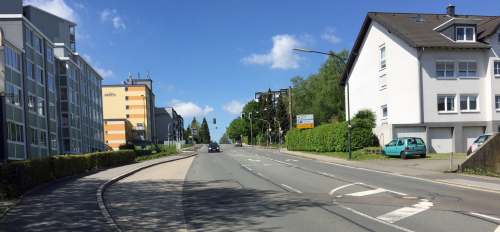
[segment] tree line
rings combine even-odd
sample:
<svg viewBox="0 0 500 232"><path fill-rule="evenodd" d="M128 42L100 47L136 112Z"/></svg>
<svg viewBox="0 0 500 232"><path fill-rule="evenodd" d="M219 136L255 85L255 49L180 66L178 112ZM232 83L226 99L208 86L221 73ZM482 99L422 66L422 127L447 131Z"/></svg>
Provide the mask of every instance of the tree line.
<svg viewBox="0 0 500 232"><path fill-rule="evenodd" d="M208 126L208 123L205 117L203 119L202 123L201 123L194 117L190 125L188 125L187 129L184 129L184 140L188 141L192 141L191 140L190 136L192 135L192 131L191 128L197 128L198 130L198 135L194 137L194 140L198 143L210 143L211 141L210 130Z"/></svg>

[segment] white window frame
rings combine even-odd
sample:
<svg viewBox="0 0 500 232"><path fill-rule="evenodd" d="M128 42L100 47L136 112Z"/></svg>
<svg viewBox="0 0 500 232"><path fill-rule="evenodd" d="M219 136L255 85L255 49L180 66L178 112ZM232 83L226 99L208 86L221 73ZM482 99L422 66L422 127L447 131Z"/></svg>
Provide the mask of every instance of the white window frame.
<svg viewBox="0 0 500 232"><path fill-rule="evenodd" d="M456 78L455 69L455 61L451 60L436 60L436 78L441 79L449 79ZM444 76L438 76L437 71L438 73L437 64L440 63L444 63ZM453 70L447 70L447 63L453 63ZM447 76L447 71L453 71L453 75L451 76Z"/></svg>
<svg viewBox="0 0 500 232"><path fill-rule="evenodd" d="M388 109L387 105L382 105L380 109L381 109L381 120L386 120L388 117ZM384 116L384 109L387 111L385 118Z"/></svg>
<svg viewBox="0 0 500 232"><path fill-rule="evenodd" d="M46 115L45 104L45 100L39 97L37 97L36 110L37 114L42 117L45 117ZM40 107L41 105L41 109Z"/></svg>
<svg viewBox="0 0 500 232"><path fill-rule="evenodd" d="M379 52L380 66L380 70L382 70L386 69L387 65L387 52L385 44L384 44L379 47ZM382 49L384 49L384 56L382 59ZM381 63L384 62L384 64Z"/></svg>
<svg viewBox="0 0 500 232"><path fill-rule="evenodd" d="M445 110L440 112L438 108L438 113L457 113L457 95L455 94L439 94L437 97L437 99L441 98L445 98L444 107L445 105ZM453 110L449 110L447 109L448 103L448 99L449 97L453 97L454 98L454 102L453 103L455 107L455 109ZM437 105L438 106L439 102Z"/></svg>
<svg viewBox="0 0 500 232"><path fill-rule="evenodd" d="M476 40L475 27L465 26L458 26L460 27L456 27L456 42L476 42ZM466 34L467 28L472 28L473 30L473 36L472 40L467 40L466 38ZM458 30L459 28L463 28L464 29L464 33L463 38L465 39L461 40L458 40Z"/></svg>
<svg viewBox="0 0 500 232"><path fill-rule="evenodd" d="M496 60L498 61L493 61L493 69L494 69L493 73L495 77L500 77L500 60ZM500 34L499 32L499 36L500 38Z"/></svg>
<svg viewBox="0 0 500 232"><path fill-rule="evenodd" d="M460 97L460 111L463 112L479 112L479 99L478 94L461 94ZM471 110L470 107L470 97L476 97L476 108L475 110ZM462 97L467 97L467 109L462 109L461 104L462 101Z"/></svg>
<svg viewBox="0 0 500 232"><path fill-rule="evenodd" d="M478 78L477 72L478 68L477 61L475 60L459 60L458 63L458 76L461 78ZM467 63L467 68L466 75L464 76L460 75L460 63ZM475 63L476 65L475 75L470 75L469 72L469 63Z"/></svg>
<svg viewBox="0 0 500 232"><path fill-rule="evenodd" d="M27 105L28 103L27 107L28 106L28 111L35 114L38 114L37 107L38 100L36 99L38 99L35 95L31 94L28 94L28 100ZM33 111L29 108L32 106L29 105L30 103L34 104L33 107L34 110ZM29 101L32 100L34 101Z"/></svg>
<svg viewBox="0 0 500 232"><path fill-rule="evenodd" d="M500 112L500 95L495 95L495 99L494 100L495 104L495 108L497 112Z"/></svg>
<svg viewBox="0 0 500 232"><path fill-rule="evenodd" d="M387 88L387 74L384 74L380 76L379 79L379 84L380 90L383 90ZM382 85L382 80L385 80L385 85Z"/></svg>

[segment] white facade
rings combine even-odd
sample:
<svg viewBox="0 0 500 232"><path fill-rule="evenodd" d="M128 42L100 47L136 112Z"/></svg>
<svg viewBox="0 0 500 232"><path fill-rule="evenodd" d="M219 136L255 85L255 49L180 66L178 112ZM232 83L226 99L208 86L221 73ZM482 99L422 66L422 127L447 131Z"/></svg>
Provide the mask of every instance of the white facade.
<svg viewBox="0 0 500 232"><path fill-rule="evenodd" d="M484 40L491 45L492 49L465 49L419 48L413 47L376 21L372 19L349 74L350 102L350 116L362 109L370 109L377 113L377 126L373 130L382 145L397 137L419 136L423 138L427 145L428 151L440 153L449 152L466 152L471 142L479 135L485 133L498 132L500 123L500 111L495 104L495 96L500 96L500 75L494 76L495 61L500 62L500 45L497 33ZM450 71L454 71L452 77L441 78L437 77L438 62L449 62ZM472 77L462 77L459 73L459 66L464 67L464 63L473 71L475 66L476 75ZM450 104L439 104L445 107L445 111L438 107L438 101L444 101L450 100ZM461 108L461 98L465 104L468 109Z"/></svg>

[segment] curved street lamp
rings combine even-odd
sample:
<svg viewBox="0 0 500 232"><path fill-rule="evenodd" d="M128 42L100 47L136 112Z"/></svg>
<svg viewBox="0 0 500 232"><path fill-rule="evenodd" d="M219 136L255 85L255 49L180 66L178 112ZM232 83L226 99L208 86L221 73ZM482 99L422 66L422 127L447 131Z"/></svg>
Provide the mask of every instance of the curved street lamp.
<svg viewBox="0 0 500 232"><path fill-rule="evenodd" d="M344 65L344 69L346 70L346 74L347 78L346 82L347 94L347 98L348 122L348 137L349 155L349 159L351 159L351 135L350 128L351 130L350 115L350 110L349 91L349 71L347 68L346 61L341 57L335 54L331 53L326 53L309 50L297 48L294 48L294 50L304 52L313 53L317 53L332 56L330 57L335 57L342 61Z"/></svg>

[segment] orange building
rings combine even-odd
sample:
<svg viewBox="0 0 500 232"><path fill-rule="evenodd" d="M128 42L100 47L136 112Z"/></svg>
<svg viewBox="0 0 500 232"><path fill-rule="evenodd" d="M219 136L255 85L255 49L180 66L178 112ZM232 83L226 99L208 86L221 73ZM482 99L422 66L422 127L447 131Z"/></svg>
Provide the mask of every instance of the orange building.
<svg viewBox="0 0 500 232"><path fill-rule="evenodd" d="M104 119L104 136L105 144L109 146L114 150L118 150L120 145L128 143L132 141L132 126L131 122L125 119Z"/></svg>

